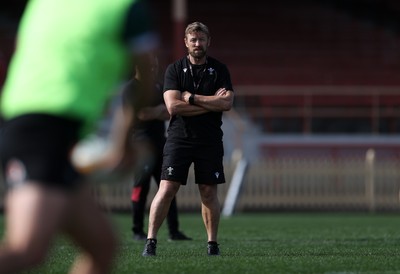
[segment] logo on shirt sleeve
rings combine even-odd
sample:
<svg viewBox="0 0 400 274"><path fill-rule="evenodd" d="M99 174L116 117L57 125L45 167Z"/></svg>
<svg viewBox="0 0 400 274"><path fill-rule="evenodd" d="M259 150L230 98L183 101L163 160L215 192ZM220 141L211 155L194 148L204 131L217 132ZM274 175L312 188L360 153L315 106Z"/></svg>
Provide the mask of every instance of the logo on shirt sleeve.
<svg viewBox="0 0 400 274"><path fill-rule="evenodd" d="M167 169L169 177L170 176L174 174L172 173L174 169L175 168L169 167Z"/></svg>

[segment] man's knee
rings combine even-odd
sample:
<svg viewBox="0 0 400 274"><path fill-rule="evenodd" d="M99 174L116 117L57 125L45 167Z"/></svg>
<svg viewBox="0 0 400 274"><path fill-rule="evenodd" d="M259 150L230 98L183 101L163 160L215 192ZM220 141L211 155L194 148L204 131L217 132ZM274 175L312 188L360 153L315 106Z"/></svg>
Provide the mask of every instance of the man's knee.
<svg viewBox="0 0 400 274"><path fill-rule="evenodd" d="M217 198L217 187L216 185L212 185L200 184L199 187L199 189L202 201L205 202L211 202L216 200Z"/></svg>
<svg viewBox="0 0 400 274"><path fill-rule="evenodd" d="M180 184L177 182L162 180L160 184L160 186L159 190L165 198L172 201L172 200L175 196L178 190L179 190Z"/></svg>

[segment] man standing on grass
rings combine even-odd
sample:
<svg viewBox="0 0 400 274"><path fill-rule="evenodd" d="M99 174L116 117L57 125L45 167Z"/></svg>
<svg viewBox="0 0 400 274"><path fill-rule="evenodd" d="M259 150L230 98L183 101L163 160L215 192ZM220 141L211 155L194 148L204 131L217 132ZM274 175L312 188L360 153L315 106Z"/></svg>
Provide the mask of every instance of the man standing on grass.
<svg viewBox="0 0 400 274"><path fill-rule="evenodd" d="M218 228L220 216L220 205L217 194L217 185L225 182L223 166L222 113L231 109L233 102L233 90L229 72L226 66L215 59L207 55L207 50L210 44L210 36L208 27L198 21L188 25L185 31L184 41L189 54L176 62L169 65L165 73L164 88L164 98L168 111L171 116L164 153L160 187L151 205L147 240L142 256L156 256L157 233L167 214L171 202L181 185L186 185L189 168L194 162L195 181L199 189L202 205L202 215L208 238L208 255L220 255L217 239Z"/></svg>

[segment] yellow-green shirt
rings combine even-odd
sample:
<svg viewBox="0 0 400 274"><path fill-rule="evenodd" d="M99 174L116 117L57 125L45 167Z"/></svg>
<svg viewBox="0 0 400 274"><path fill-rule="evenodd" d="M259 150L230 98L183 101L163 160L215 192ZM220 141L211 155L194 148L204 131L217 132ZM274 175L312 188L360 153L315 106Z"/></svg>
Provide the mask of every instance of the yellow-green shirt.
<svg viewBox="0 0 400 274"><path fill-rule="evenodd" d="M127 16L132 3L137 1L125 0L33 0L28 3L26 11L21 21L17 42L17 47L11 63L0 101L0 108L2 116L6 119L29 113L41 113L76 118L83 121L86 128L90 128L102 113L105 104L116 86L122 81L130 60L128 53L128 42L133 44L135 36L149 37L148 30L142 27L138 33L133 33L124 41L123 34L127 25L135 25L148 26L150 24L139 22L147 16L137 16L141 18L128 18L136 21L129 23ZM140 11L135 13L143 15Z"/></svg>

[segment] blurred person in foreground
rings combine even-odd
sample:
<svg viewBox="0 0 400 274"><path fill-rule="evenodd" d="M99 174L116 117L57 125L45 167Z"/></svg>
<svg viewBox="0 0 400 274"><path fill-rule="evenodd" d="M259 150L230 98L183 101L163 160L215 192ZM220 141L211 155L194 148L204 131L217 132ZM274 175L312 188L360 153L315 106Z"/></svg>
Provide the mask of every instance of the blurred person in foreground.
<svg viewBox="0 0 400 274"><path fill-rule="evenodd" d="M142 107L137 113L135 110L132 132L132 142L136 156L138 160L135 164L134 172L133 185L131 196L132 212L132 223L133 239L138 240L147 240L147 235L144 231L144 222L147 197L149 193L151 180L153 177L158 187L160 182L162 158L162 153L166 138L165 135L166 128L165 121L169 120L170 116L166 108L164 101L161 81L159 81L159 69L158 58L153 54L148 54L151 71L146 71L146 67L136 65L133 79L128 82L122 91L122 103L128 109L138 101L135 97L143 89L142 82L142 75L149 74L154 77L154 83L152 99L148 106ZM167 217L169 234L169 240L192 240L179 230L178 213L176 198L173 198Z"/></svg>
<svg viewBox="0 0 400 274"><path fill-rule="evenodd" d="M198 21L188 25L185 31L184 41L188 51L188 55L168 66L164 80L164 99L171 118L169 123L167 140L164 149L161 180L159 189L151 204L149 220L148 236L142 256L156 256L157 233L166 215L171 202L181 185L186 185L189 168L194 162L195 181L200 191L202 215L207 234L207 255L220 255L217 237L220 214L220 205L217 194L217 185L225 182L223 166L223 150L222 113L231 109L233 102L233 89L229 72L226 65L207 55L207 50L210 45L210 36L208 27Z"/></svg>
<svg viewBox="0 0 400 274"><path fill-rule="evenodd" d="M16 48L1 98L1 114L6 120L0 131L0 156L8 191L5 203L6 221L4 240L0 248L0 273L15 273L34 267L44 261L54 238L60 233L65 233L79 248L80 252L69 273L107 273L111 272L118 241L109 220L99 209L91 194L86 172L98 169L117 170L130 152L127 147L128 128L132 120L130 113L116 116L111 134L112 145L106 154L96 162L84 166L71 161L71 155L77 143L90 133L103 112L105 105L116 86L130 74L131 61L145 62L141 54L156 49L158 37L150 27L148 8L144 2L127 0L65 0L61 1L45 0L33 0L28 3L20 25ZM150 77L144 77L144 87L151 87Z"/></svg>

